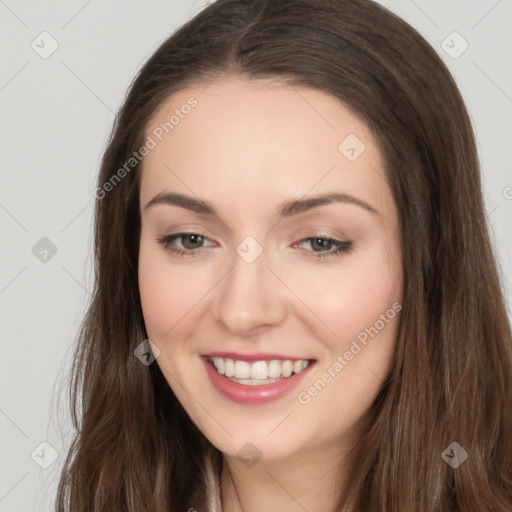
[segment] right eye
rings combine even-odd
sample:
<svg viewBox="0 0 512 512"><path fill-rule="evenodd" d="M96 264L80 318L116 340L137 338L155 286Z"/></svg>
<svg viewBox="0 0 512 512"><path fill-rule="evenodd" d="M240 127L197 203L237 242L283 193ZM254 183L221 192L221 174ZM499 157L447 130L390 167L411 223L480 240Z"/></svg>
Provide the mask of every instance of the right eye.
<svg viewBox="0 0 512 512"><path fill-rule="evenodd" d="M196 254L202 247L203 242L209 239L205 236L198 233L187 233L183 232L164 236L157 239L158 242L167 250L172 253L179 255L179 256L192 255ZM173 246L172 243L181 238L181 241L182 248Z"/></svg>

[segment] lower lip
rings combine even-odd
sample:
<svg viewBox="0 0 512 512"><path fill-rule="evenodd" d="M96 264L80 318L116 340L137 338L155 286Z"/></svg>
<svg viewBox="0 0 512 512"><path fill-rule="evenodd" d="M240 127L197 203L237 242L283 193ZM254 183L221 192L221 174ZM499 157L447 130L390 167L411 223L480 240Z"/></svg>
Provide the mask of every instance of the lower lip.
<svg viewBox="0 0 512 512"><path fill-rule="evenodd" d="M207 358L202 357L208 375L213 385L219 393L230 400L237 403L249 405L256 405L263 404L277 400L286 395L296 388L315 363L311 363L308 367L299 373L287 378L282 379L274 383L254 386L246 385L231 381L231 380L223 375L219 374Z"/></svg>

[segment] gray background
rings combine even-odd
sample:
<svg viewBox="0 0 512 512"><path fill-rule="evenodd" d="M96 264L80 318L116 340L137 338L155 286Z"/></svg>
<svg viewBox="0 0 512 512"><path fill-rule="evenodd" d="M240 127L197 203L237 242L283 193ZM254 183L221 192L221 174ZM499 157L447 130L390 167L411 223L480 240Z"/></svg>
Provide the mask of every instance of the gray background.
<svg viewBox="0 0 512 512"><path fill-rule="evenodd" d="M1 64L0 68L1 148L0 216L2 239L0 274L0 300L2 347L0 369L0 512L52 511L56 482L71 435L63 376L69 365L72 344L89 298L93 192L98 166L114 116L138 67L166 36L203 7L205 0L193 1L122 0L40 1L0 0ZM485 200L509 305L512 276L512 172L512 0L390 0L381 2L415 27L435 48L452 71L470 111L477 136L484 180ZM49 57L43 53L50 51L53 39L59 46ZM460 55L466 40L469 48Z"/></svg>

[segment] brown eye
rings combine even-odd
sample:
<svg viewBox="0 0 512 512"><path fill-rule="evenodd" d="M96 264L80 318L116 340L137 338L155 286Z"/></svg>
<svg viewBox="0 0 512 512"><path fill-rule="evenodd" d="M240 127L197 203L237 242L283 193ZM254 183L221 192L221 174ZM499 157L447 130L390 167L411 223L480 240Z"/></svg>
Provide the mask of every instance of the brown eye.
<svg viewBox="0 0 512 512"><path fill-rule="evenodd" d="M320 237L309 237L302 240L298 243L309 243L312 250L306 251L310 253L313 252L313 257L320 257L339 256L343 253L349 253L353 247L352 241L341 241L326 237ZM338 247L334 250L329 250L334 247Z"/></svg>
<svg viewBox="0 0 512 512"><path fill-rule="evenodd" d="M175 233L177 234L168 235L157 239L158 242L167 250L171 252L182 256L185 255L193 255L200 249L204 247L203 244L209 238L197 233ZM177 240L181 240L181 247L176 247L172 244Z"/></svg>

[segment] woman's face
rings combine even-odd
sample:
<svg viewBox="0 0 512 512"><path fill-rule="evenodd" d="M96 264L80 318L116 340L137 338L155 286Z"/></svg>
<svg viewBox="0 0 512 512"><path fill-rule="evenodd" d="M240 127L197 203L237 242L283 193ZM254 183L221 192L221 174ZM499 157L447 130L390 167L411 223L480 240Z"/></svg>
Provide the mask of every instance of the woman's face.
<svg viewBox="0 0 512 512"><path fill-rule="evenodd" d="M385 177L383 159L368 128L333 97L319 90L232 77L219 79L207 86L187 89L172 95L147 126L148 150L143 163L140 198L142 222L139 267L140 294L148 337L160 350L156 362L187 413L209 440L225 454L250 459L277 459L328 447L348 447L360 434L363 419L387 376L394 352L402 299L402 272L397 211Z"/></svg>

